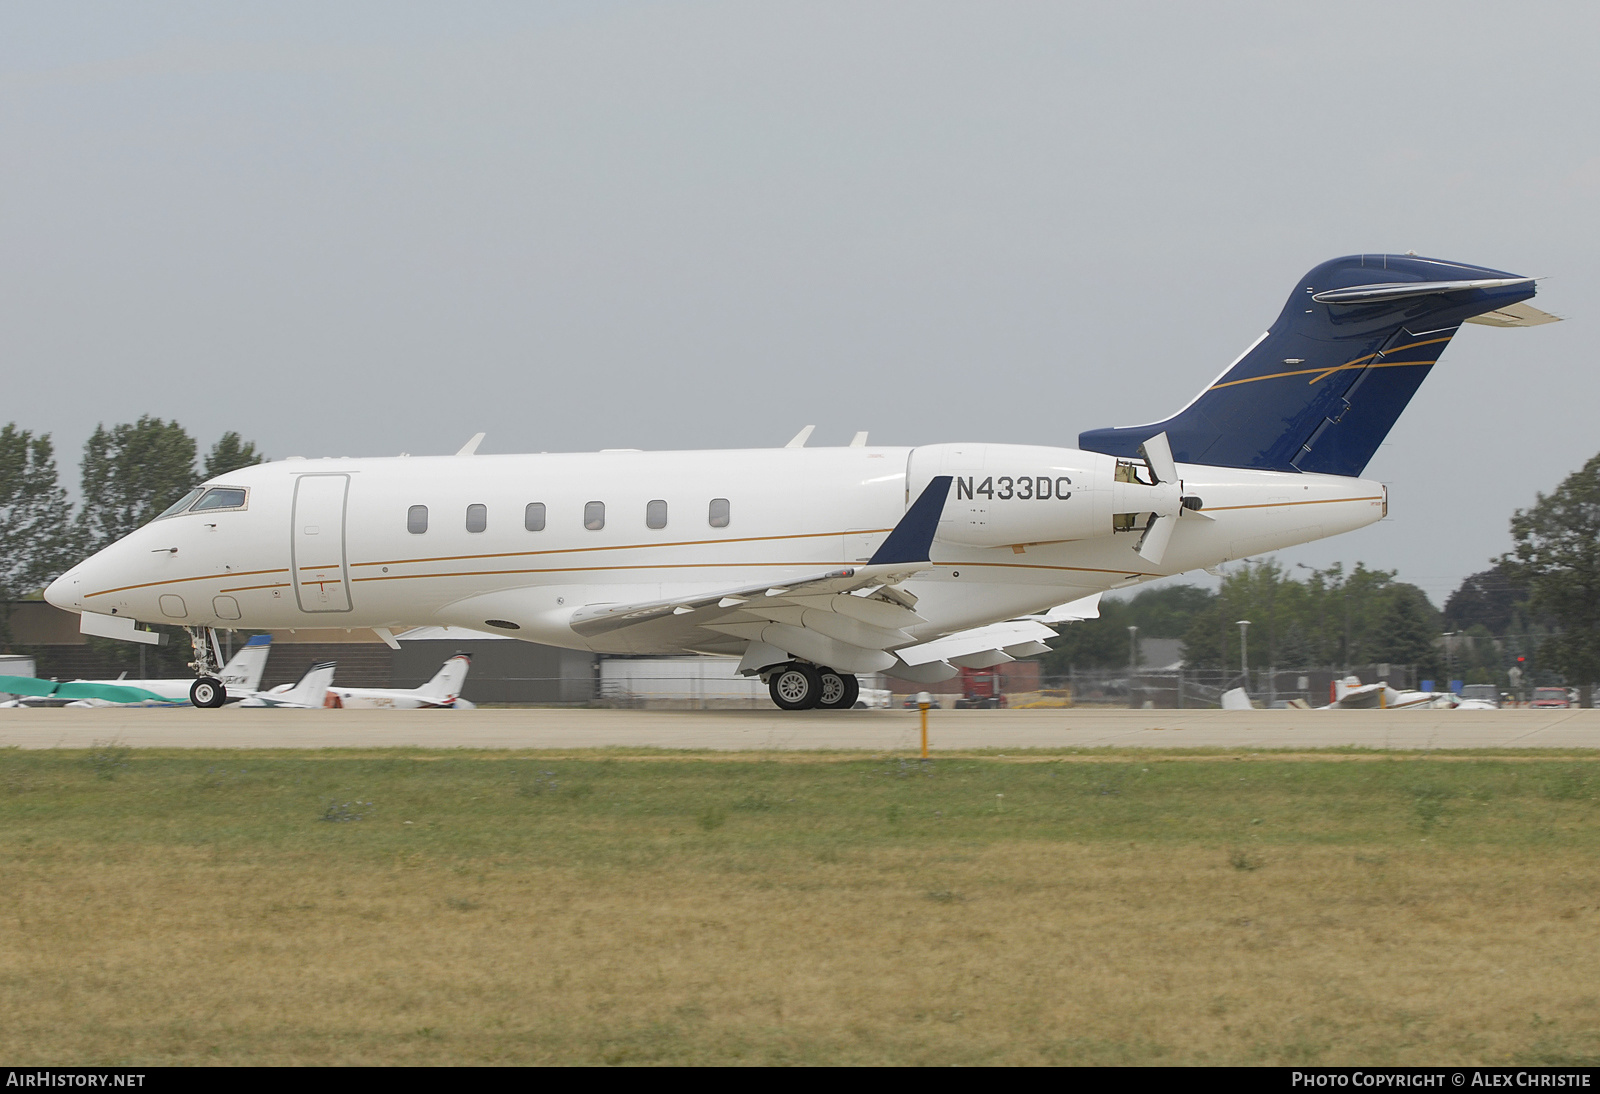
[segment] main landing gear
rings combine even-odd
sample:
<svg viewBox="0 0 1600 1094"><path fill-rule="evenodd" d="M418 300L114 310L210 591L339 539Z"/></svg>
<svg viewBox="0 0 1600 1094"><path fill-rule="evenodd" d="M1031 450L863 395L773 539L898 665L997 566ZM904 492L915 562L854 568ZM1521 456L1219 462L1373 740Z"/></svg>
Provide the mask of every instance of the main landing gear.
<svg viewBox="0 0 1600 1094"><path fill-rule="evenodd" d="M848 709L854 706L859 695L859 683L855 675L801 662L793 662L773 669L768 679L769 692L775 704L782 710L825 709Z"/></svg>
<svg viewBox="0 0 1600 1094"><path fill-rule="evenodd" d="M227 700L226 688L218 678L222 665L221 649L215 628L207 627L187 627L196 659L189 664L199 677L190 688L191 704L198 708L221 708Z"/></svg>

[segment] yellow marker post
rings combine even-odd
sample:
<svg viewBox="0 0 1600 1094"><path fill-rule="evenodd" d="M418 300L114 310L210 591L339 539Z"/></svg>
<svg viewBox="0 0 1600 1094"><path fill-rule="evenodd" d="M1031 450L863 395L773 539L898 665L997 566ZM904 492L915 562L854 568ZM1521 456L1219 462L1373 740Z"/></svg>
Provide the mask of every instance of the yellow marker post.
<svg viewBox="0 0 1600 1094"><path fill-rule="evenodd" d="M928 711L933 702L931 694L925 691L918 693L916 700L920 710L921 730L921 759L929 759L928 740Z"/></svg>

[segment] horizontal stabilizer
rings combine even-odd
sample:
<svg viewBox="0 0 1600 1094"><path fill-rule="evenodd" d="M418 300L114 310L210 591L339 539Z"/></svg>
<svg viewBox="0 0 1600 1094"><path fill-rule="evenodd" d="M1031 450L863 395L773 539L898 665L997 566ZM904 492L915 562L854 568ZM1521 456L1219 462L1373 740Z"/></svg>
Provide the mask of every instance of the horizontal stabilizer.
<svg viewBox="0 0 1600 1094"><path fill-rule="evenodd" d="M1468 318L1465 322L1500 327L1529 327L1561 321L1561 317L1542 311L1522 301L1511 305Z"/></svg>
<svg viewBox="0 0 1600 1094"><path fill-rule="evenodd" d="M1515 286L1532 284L1536 279L1531 277L1511 277L1490 279L1420 282L1397 282L1329 290L1313 294L1311 299L1319 303L1345 304L1349 305L1378 303L1467 291L1508 288Z"/></svg>

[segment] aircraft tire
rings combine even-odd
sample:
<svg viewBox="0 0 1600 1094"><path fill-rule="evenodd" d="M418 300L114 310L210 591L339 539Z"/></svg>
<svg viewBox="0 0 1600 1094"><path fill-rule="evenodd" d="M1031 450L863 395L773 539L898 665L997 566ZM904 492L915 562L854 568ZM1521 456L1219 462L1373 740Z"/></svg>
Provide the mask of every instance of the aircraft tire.
<svg viewBox="0 0 1600 1094"><path fill-rule="evenodd" d="M820 709L852 709L859 695L859 681L854 674L840 673L824 668L820 672L822 687L820 700L817 705Z"/></svg>
<svg viewBox="0 0 1600 1094"><path fill-rule="evenodd" d="M821 675L815 667L801 663L790 663L773 672L769 679L769 694L776 705L782 710L801 710L814 708L820 702L823 690Z"/></svg>
<svg viewBox="0 0 1600 1094"><path fill-rule="evenodd" d="M205 677L195 681L191 686L190 695L192 705L198 708L221 708L226 701L227 695L224 685L214 678Z"/></svg>

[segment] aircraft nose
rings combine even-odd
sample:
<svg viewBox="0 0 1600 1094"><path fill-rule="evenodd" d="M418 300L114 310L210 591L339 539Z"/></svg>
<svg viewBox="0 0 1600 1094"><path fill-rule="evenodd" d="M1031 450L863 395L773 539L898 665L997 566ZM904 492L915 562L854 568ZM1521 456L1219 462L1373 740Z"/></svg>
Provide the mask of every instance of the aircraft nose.
<svg viewBox="0 0 1600 1094"><path fill-rule="evenodd" d="M44 591L44 597L47 602L58 608L69 611L81 611L81 584L79 578L79 570L75 568L53 581Z"/></svg>

